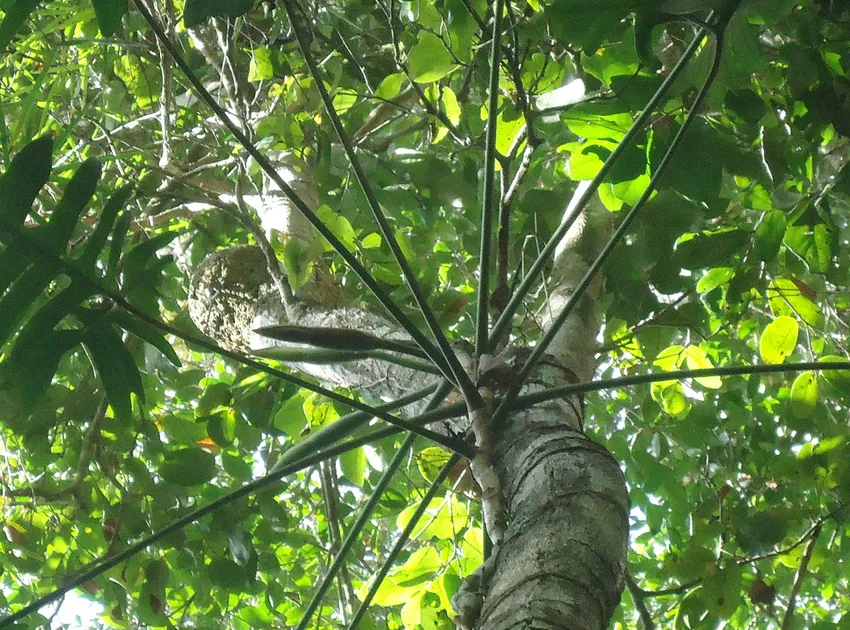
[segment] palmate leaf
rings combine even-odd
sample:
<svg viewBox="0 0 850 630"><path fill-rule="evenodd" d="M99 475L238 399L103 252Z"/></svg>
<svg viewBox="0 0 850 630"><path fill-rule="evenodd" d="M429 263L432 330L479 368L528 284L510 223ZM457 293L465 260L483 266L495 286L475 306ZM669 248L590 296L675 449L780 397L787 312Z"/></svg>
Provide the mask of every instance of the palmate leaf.
<svg viewBox="0 0 850 630"><path fill-rule="evenodd" d="M127 223L117 218L132 191L131 185L120 189L107 200L95 228L74 255L68 255L69 244L81 215L94 196L101 169L98 160L90 159L80 165L66 186L63 196L48 215L47 223L35 228L24 228L24 221L41 189L48 181L52 156L52 139L45 137L32 142L17 154L0 180L0 353L0 398L11 412L8 420L14 424L22 421L35 408L50 385L64 354L83 345L117 417L128 420L131 412L131 394L143 399L141 375L120 333L127 330L160 350L174 363L180 363L171 346L155 329L118 308L90 308L85 301L104 292L106 286L116 286L117 261L107 266L106 277L96 264L111 235L110 259L119 257ZM145 273L146 287L155 292L161 263L155 251L174 236L167 234L137 246L129 254L129 267Z"/></svg>

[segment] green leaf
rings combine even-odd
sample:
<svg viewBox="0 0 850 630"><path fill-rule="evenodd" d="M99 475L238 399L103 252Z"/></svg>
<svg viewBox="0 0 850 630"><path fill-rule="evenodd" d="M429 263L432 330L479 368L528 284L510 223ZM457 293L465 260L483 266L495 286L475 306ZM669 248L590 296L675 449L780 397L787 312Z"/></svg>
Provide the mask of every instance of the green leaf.
<svg viewBox="0 0 850 630"><path fill-rule="evenodd" d="M100 32L105 37L111 37L117 30L123 17L128 12L127 0L92 0L92 4L96 15Z"/></svg>
<svg viewBox="0 0 850 630"><path fill-rule="evenodd" d="M0 389L7 390L13 395L13 403L24 413L28 413L39 401L41 397L49 387L63 355L80 343L82 336L81 331L51 331L39 337L32 344L26 344L25 349L14 348L10 356L0 363Z"/></svg>
<svg viewBox="0 0 850 630"><path fill-rule="evenodd" d="M427 481L431 482L436 479L442 468L448 461L452 455L448 451L438 446L424 448L417 456L416 461L420 472Z"/></svg>
<svg viewBox="0 0 850 630"><path fill-rule="evenodd" d="M254 552L253 544L250 537L240 527L228 535L228 544L231 556L235 563L241 566L247 565Z"/></svg>
<svg viewBox="0 0 850 630"><path fill-rule="evenodd" d="M362 487L365 478L365 474L367 463L366 455L363 448L356 448L342 454L339 459L342 472L349 481L358 486Z"/></svg>
<svg viewBox="0 0 850 630"><path fill-rule="evenodd" d="M361 244L362 249L375 249L380 247L382 243L382 238L380 234L373 232L362 239Z"/></svg>
<svg viewBox="0 0 850 630"><path fill-rule="evenodd" d="M713 231L708 231L696 234L692 233L686 234L679 238L676 243L676 249L672 258L672 263L686 269L695 269L712 267L729 266L730 260L743 251L750 237L747 233L736 228L726 228Z"/></svg>
<svg viewBox="0 0 850 630"><path fill-rule="evenodd" d="M182 444L193 445L207 437L207 431L204 423L185 420L173 415L167 415L159 420L168 439L178 444Z"/></svg>
<svg viewBox="0 0 850 630"><path fill-rule="evenodd" d="M241 482L247 481L251 479L253 475L252 466L243 459L239 457L226 453L222 453L222 464L225 471L229 475L234 479Z"/></svg>
<svg viewBox="0 0 850 630"><path fill-rule="evenodd" d="M850 370L824 370L822 373L826 380L839 389L850 394ZM848 358L835 355L828 355L818 359L823 362L847 362Z"/></svg>
<svg viewBox="0 0 850 630"><path fill-rule="evenodd" d="M784 213L778 210L771 210L765 214L761 222L756 229L754 247L754 253L757 259L766 262L772 261L776 256L778 252L785 234L787 221Z"/></svg>
<svg viewBox="0 0 850 630"><path fill-rule="evenodd" d="M815 273L826 273L832 260L832 235L829 227L821 222L813 226L803 225L790 226L786 232L785 241L788 246L805 259L811 271Z"/></svg>
<svg viewBox="0 0 850 630"><path fill-rule="evenodd" d="M216 412L219 407L223 407L229 405L232 400L231 386L225 382L216 382L207 386L197 403L195 410L195 418L202 418L210 415Z"/></svg>
<svg viewBox="0 0 850 630"><path fill-rule="evenodd" d="M698 119L685 135L675 152L664 180L686 197L714 205L720 197L724 165L734 146L724 140L716 129ZM674 125L669 134L654 139L650 147L651 164L655 168L668 148L674 136L673 132L678 130L678 125Z"/></svg>
<svg viewBox="0 0 850 630"><path fill-rule="evenodd" d="M88 331L83 339L83 343L86 347L117 419L123 422L130 422L132 418L131 394L135 393L142 403L144 399L144 391L139 371L132 357L119 336L106 321L101 320Z"/></svg>
<svg viewBox="0 0 850 630"><path fill-rule="evenodd" d="M618 141L623 138L633 122L632 115L628 112L622 111L622 107L617 104L589 102L576 105L562 115L562 119L574 134L586 140L603 139Z"/></svg>
<svg viewBox="0 0 850 630"><path fill-rule="evenodd" d="M457 125L460 123L462 110L455 93L452 89L447 86L442 90L442 104L447 117L453 125Z"/></svg>
<svg viewBox="0 0 850 630"><path fill-rule="evenodd" d="M738 608L742 599L742 587L741 568L733 565L707 577L704 581L700 593L702 599L705 603L708 611L720 618L729 618Z"/></svg>
<svg viewBox="0 0 850 630"><path fill-rule="evenodd" d="M7 171L0 179L0 241L9 246L7 231L22 224L39 192L47 182L51 171L53 140L53 136L44 136L31 142L18 152L12 161Z"/></svg>
<svg viewBox="0 0 850 630"><path fill-rule="evenodd" d="M297 293L313 276L313 271L315 256L313 247L295 239L288 239L283 248L283 267L286 274L287 280L293 293Z"/></svg>
<svg viewBox="0 0 850 630"><path fill-rule="evenodd" d="M322 222L326 224L336 237L350 250L355 249L356 238L356 234L349 220L343 215L336 212L327 205L321 205L317 211L317 215Z"/></svg>
<svg viewBox="0 0 850 630"><path fill-rule="evenodd" d="M697 283L697 292L702 293L706 293L716 288L729 284L735 273L735 269L728 267L718 267L709 270Z"/></svg>
<svg viewBox="0 0 850 630"><path fill-rule="evenodd" d="M124 242L130 226L133 217L130 212L124 211L119 217L110 240L110 246L105 277L111 288L117 286L117 272L122 254Z"/></svg>
<svg viewBox="0 0 850 630"><path fill-rule="evenodd" d="M692 405L687 396L681 383L672 381L655 382L651 386L651 393L654 400L659 403L664 412L673 417L681 420L687 417L692 409Z"/></svg>
<svg viewBox="0 0 850 630"><path fill-rule="evenodd" d="M150 268L157 263L156 252L171 243L180 233L176 231L162 233L131 248L123 257L122 280L125 289L150 285Z"/></svg>
<svg viewBox="0 0 850 630"><path fill-rule="evenodd" d="M191 486L203 484L211 480L217 474L215 456L198 448L183 448L173 451L167 452L164 461L159 467L159 471L165 481L181 486Z"/></svg>
<svg viewBox="0 0 850 630"><path fill-rule="evenodd" d="M249 69L248 80L253 82L268 80L274 77L274 70L271 51L268 47L263 46L254 48Z"/></svg>
<svg viewBox="0 0 850 630"><path fill-rule="evenodd" d="M419 593L424 587L424 582L429 579L442 568L443 563L434 547L427 546L412 552L405 564L392 570L384 581L380 585L373 601L375 605L387 607L404 604Z"/></svg>
<svg viewBox="0 0 850 630"><path fill-rule="evenodd" d="M787 534L788 530L788 525L785 520L772 511L760 511L741 521L736 532L737 542L746 550L754 553L769 549L782 542Z"/></svg>
<svg viewBox="0 0 850 630"><path fill-rule="evenodd" d="M180 367L182 363L171 345L159 331L151 325L139 319L125 310L121 309L114 312L111 317L115 324L138 337L158 350L176 367Z"/></svg>
<svg viewBox="0 0 850 630"><path fill-rule="evenodd" d="M141 108L149 108L160 96L162 79L159 67L146 58L133 53L127 53L114 60L112 69L116 77L122 81L131 95L135 98L137 105Z"/></svg>
<svg viewBox="0 0 850 630"><path fill-rule="evenodd" d="M55 208L47 225L43 230L39 230L39 237L51 253L58 254L64 253L76 225L82 212L92 199L101 173L101 164L96 158L90 158L80 165L66 187L62 198Z"/></svg>
<svg viewBox="0 0 850 630"><path fill-rule="evenodd" d="M5 341L21 321L26 313L31 309L42 292L61 271L60 267L45 263L30 266L19 278L14 281L0 300L0 344Z"/></svg>
<svg viewBox="0 0 850 630"><path fill-rule="evenodd" d="M591 55L613 34L618 32L618 25L631 12L637 3L630 0L608 0L604 3L597 0L557 0L547 7L545 13L549 21L553 36L560 41L573 43L582 48L585 54Z"/></svg>
<svg viewBox="0 0 850 630"><path fill-rule="evenodd" d="M199 26L205 21L212 17L230 17L234 18L239 17L249 12L253 8L254 0L186 0L183 17L185 28L192 28Z"/></svg>
<svg viewBox="0 0 850 630"><path fill-rule="evenodd" d="M210 438L217 444L222 447L226 447L231 445L235 438L235 419L232 413L222 412L209 417L207 430Z"/></svg>
<svg viewBox="0 0 850 630"><path fill-rule="evenodd" d="M295 438L302 432L307 424L307 418L304 411L303 404L303 400L300 395L293 396L279 409L275 415L273 423L276 428L284 432L289 436Z"/></svg>
<svg viewBox="0 0 850 630"><path fill-rule="evenodd" d="M81 268L94 274L94 266L102 250L111 231L119 212L123 208L133 191L133 186L128 184L110 196L98 220L97 227L87 239L85 246L79 259Z"/></svg>
<svg viewBox="0 0 850 630"><path fill-rule="evenodd" d="M232 591L242 591L247 585L245 568L241 567L233 561L229 559L215 559L207 566L208 578L213 585Z"/></svg>
<svg viewBox="0 0 850 630"><path fill-rule="evenodd" d="M411 535L414 540L429 540L433 538L446 540L454 538L467 524L469 517L467 504L458 500L455 496L451 494L451 500L436 498L432 499L417 526ZM396 519L396 524L399 530L405 528L418 507L418 502L404 509Z"/></svg>
<svg viewBox="0 0 850 630"><path fill-rule="evenodd" d="M457 66L454 59L442 40L436 35L427 31L420 31L418 43L410 51L408 59L410 72L414 80L419 83L428 83L437 81L454 71Z"/></svg>
<svg viewBox="0 0 850 630"><path fill-rule="evenodd" d="M792 354L796 346L800 326L795 318L787 316L779 316L765 327L759 342L759 351L763 361L770 364L779 364L784 363L785 359Z"/></svg>
<svg viewBox="0 0 850 630"><path fill-rule="evenodd" d="M15 0L4 8L5 16L0 26L0 51L4 51L24 24L32 11L40 4L40 0Z"/></svg>
<svg viewBox="0 0 850 630"><path fill-rule="evenodd" d="M376 96L385 100L390 100L400 93L402 86L406 80L406 76L402 73L395 73L386 76L381 82L375 92Z"/></svg>
<svg viewBox="0 0 850 630"><path fill-rule="evenodd" d="M819 399L819 390L816 372L803 372L797 376L792 385L790 397L791 403L791 408L794 415L799 418L808 418L813 414Z"/></svg>
<svg viewBox="0 0 850 630"><path fill-rule="evenodd" d="M654 54L652 34L654 28L658 25L670 20L670 17L654 9L637 11L635 17L635 50L641 62L650 69L654 71L660 69L661 64Z"/></svg>

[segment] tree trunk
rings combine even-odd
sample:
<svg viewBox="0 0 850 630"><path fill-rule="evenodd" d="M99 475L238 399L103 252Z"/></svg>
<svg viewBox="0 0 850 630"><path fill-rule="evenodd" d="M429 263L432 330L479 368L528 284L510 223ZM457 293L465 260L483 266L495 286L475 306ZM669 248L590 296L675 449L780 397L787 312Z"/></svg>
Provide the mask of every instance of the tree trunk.
<svg viewBox="0 0 850 630"><path fill-rule="evenodd" d="M589 439L580 428L582 408L579 401L553 401L509 416L504 426L496 430L494 460L499 473L508 525L496 555L493 575L486 589L482 613L478 627L482 630L553 629L586 630L606 628L619 600L623 588L629 526L629 501L621 468L605 448ZM538 370L538 384L548 387L566 384L563 371L549 364Z"/></svg>

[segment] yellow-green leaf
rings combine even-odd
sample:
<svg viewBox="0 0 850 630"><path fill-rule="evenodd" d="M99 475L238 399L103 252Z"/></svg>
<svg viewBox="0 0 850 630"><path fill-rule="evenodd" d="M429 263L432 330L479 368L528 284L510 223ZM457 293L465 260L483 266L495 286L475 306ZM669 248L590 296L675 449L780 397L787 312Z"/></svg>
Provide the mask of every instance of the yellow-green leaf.
<svg viewBox="0 0 850 630"><path fill-rule="evenodd" d="M708 369L714 367L713 363L702 349L697 346L688 346L685 350L685 358L688 369ZM717 376L709 376L694 379L700 384L711 389L719 389L722 385L722 380Z"/></svg>
<svg viewBox="0 0 850 630"><path fill-rule="evenodd" d="M785 278L777 278L772 280L768 288L767 294L770 307L774 315L798 316L807 324L816 328L821 328L824 322L823 314L819 306L805 296L793 281Z"/></svg>
<svg viewBox="0 0 850 630"><path fill-rule="evenodd" d="M250 64L249 71L248 80L254 82L271 79L274 75L270 48L263 46L254 49Z"/></svg>
<svg viewBox="0 0 850 630"><path fill-rule="evenodd" d="M764 362L771 364L782 364L789 355L793 352L797 342L799 326L796 320L792 317L783 315L778 317L766 326L762 334L759 345L760 354Z"/></svg>
<svg viewBox="0 0 850 630"><path fill-rule="evenodd" d="M449 452L442 448L437 446L424 448L416 458L419 470L422 475L427 481L431 482L437 477L443 466L447 463L451 456Z"/></svg>
<svg viewBox="0 0 850 630"><path fill-rule="evenodd" d="M459 125L461 114L461 107L454 92L451 88L447 87L443 89L442 98L442 104L448 119L454 125Z"/></svg>
<svg viewBox="0 0 850 630"><path fill-rule="evenodd" d="M362 239L361 244L362 249L372 249L379 248L382 243L382 238L380 234L373 232Z"/></svg>
<svg viewBox="0 0 850 630"><path fill-rule="evenodd" d="M375 92L376 96L382 99L388 100L398 95L406 78L403 73L395 73L387 76L382 80Z"/></svg>
<svg viewBox="0 0 850 630"><path fill-rule="evenodd" d="M468 525L469 515L466 503L459 500L453 495L446 499L436 498L431 500L424 514L411 535L412 539L423 540L428 540L434 537L444 540L452 539ZM400 530L405 527L418 507L418 503L410 506L401 512L397 518L397 526Z"/></svg>

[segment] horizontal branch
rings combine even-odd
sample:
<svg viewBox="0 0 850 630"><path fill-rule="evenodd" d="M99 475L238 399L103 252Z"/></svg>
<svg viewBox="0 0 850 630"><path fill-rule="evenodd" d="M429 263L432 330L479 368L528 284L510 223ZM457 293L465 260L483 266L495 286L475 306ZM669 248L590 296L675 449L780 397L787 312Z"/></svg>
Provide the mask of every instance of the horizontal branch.
<svg viewBox="0 0 850 630"><path fill-rule="evenodd" d="M845 370L850 372L850 362L802 362L793 364L720 367L682 370L630 376L591 382L571 384L555 388L551 388L530 394L519 396L511 407L512 410L526 409L540 403L578 393L607 390L657 382L670 381L717 376L730 376L792 372Z"/></svg>

